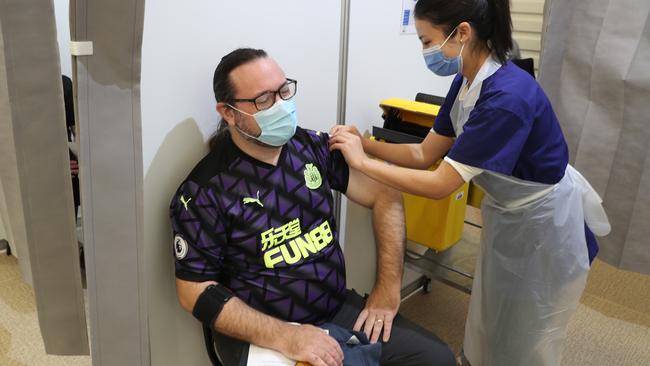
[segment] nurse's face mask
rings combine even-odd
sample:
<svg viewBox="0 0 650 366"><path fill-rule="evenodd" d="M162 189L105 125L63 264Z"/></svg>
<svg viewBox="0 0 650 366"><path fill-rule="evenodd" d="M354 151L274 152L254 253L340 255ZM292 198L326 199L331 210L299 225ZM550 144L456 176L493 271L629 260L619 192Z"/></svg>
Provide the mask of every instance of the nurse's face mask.
<svg viewBox="0 0 650 366"><path fill-rule="evenodd" d="M285 84L276 91L268 92L254 99L235 99L234 101L254 103L259 112L252 114L243 111L229 104L227 105L237 111L243 114L253 117L259 126L261 131L260 135L256 137L245 132L236 125L235 126L240 133L250 139L255 140L265 145L277 147L284 145L292 138L295 133L297 125L297 119L295 101L292 99L296 92L296 81L289 79ZM282 99L275 102L277 94Z"/></svg>
<svg viewBox="0 0 650 366"><path fill-rule="evenodd" d="M464 44L462 44L460 52L458 56L450 59L445 57L442 51L442 49L448 41L456 32L458 28L455 28L441 45L435 45L429 48L423 50L423 54L425 62L428 68L438 76L450 76L459 73L462 69L462 52L464 48Z"/></svg>

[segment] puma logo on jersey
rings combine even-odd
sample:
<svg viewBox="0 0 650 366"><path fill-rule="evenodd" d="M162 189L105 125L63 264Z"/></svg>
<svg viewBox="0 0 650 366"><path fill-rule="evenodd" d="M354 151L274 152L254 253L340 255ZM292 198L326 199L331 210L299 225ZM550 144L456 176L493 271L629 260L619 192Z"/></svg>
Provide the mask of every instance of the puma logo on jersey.
<svg viewBox="0 0 650 366"><path fill-rule="evenodd" d="M242 200L244 205L254 203L258 204L260 207L264 207L264 206L260 200L259 197L259 189L257 192L257 196L256 198L252 197L246 197Z"/></svg>
<svg viewBox="0 0 650 366"><path fill-rule="evenodd" d="M180 200L182 204L183 204L186 211L188 210L188 205L192 198L190 198L186 200L183 195L181 195Z"/></svg>

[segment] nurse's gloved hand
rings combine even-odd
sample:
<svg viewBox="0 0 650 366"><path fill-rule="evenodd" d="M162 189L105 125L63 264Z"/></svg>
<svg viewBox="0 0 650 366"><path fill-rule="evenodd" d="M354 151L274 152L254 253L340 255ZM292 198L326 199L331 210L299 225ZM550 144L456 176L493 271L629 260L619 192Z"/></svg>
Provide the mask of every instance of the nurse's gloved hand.
<svg viewBox="0 0 650 366"><path fill-rule="evenodd" d="M392 329L392 323L398 312L400 301L400 291L398 286L395 290L390 290L382 287L373 289L366 302L366 306L361 312L353 328L356 331L363 330L368 337L371 343L376 343L379 339L383 331L382 341L388 343Z"/></svg>
<svg viewBox="0 0 650 366"><path fill-rule="evenodd" d="M352 133L344 131L340 131L330 138L330 151L339 150L343 153L346 161L351 168L363 171L362 167L364 160L368 158L364 151L362 146L361 137Z"/></svg>
<svg viewBox="0 0 650 366"><path fill-rule="evenodd" d="M332 128L329 133L330 137L332 137L336 135L341 132L347 132L356 135L361 138L363 137L355 126L347 125L337 125Z"/></svg>

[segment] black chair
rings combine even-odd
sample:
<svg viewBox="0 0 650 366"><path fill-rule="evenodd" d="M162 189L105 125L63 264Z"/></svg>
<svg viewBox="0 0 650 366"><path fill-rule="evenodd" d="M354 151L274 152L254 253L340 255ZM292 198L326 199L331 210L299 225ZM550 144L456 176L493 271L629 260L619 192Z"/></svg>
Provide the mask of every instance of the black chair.
<svg viewBox="0 0 650 366"><path fill-rule="evenodd" d="M444 97L429 94L421 93L417 93L415 99L415 101L420 102L437 105L439 106L443 104L445 99Z"/></svg>
<svg viewBox="0 0 650 366"><path fill-rule="evenodd" d="M204 325L203 327L204 339L207 353L211 362L213 366L224 366L220 361L218 356L216 352L213 334L211 329Z"/></svg>
<svg viewBox="0 0 650 366"><path fill-rule="evenodd" d="M536 78L535 73L534 64L534 60L531 58L527 58L523 59L512 59L511 62L527 72L534 78Z"/></svg>

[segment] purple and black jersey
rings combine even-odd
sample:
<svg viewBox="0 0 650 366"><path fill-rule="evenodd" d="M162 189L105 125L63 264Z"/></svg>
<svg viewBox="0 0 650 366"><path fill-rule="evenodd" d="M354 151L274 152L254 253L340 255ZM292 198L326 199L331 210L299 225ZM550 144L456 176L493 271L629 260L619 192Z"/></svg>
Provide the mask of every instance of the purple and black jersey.
<svg viewBox="0 0 650 366"><path fill-rule="evenodd" d="M248 156L235 145L229 135L225 136L217 149L211 152L196 166L177 191L171 203L171 221L174 234L174 252L176 259L176 278L192 281L217 280L229 288L241 299L251 306L267 314L289 321L318 324L328 319L342 304L346 288L344 259L338 240L338 228L333 216L333 202L332 189L345 193L350 170L340 152L329 153L327 134L302 129L298 127L294 136L282 149L277 165L270 165Z"/></svg>

